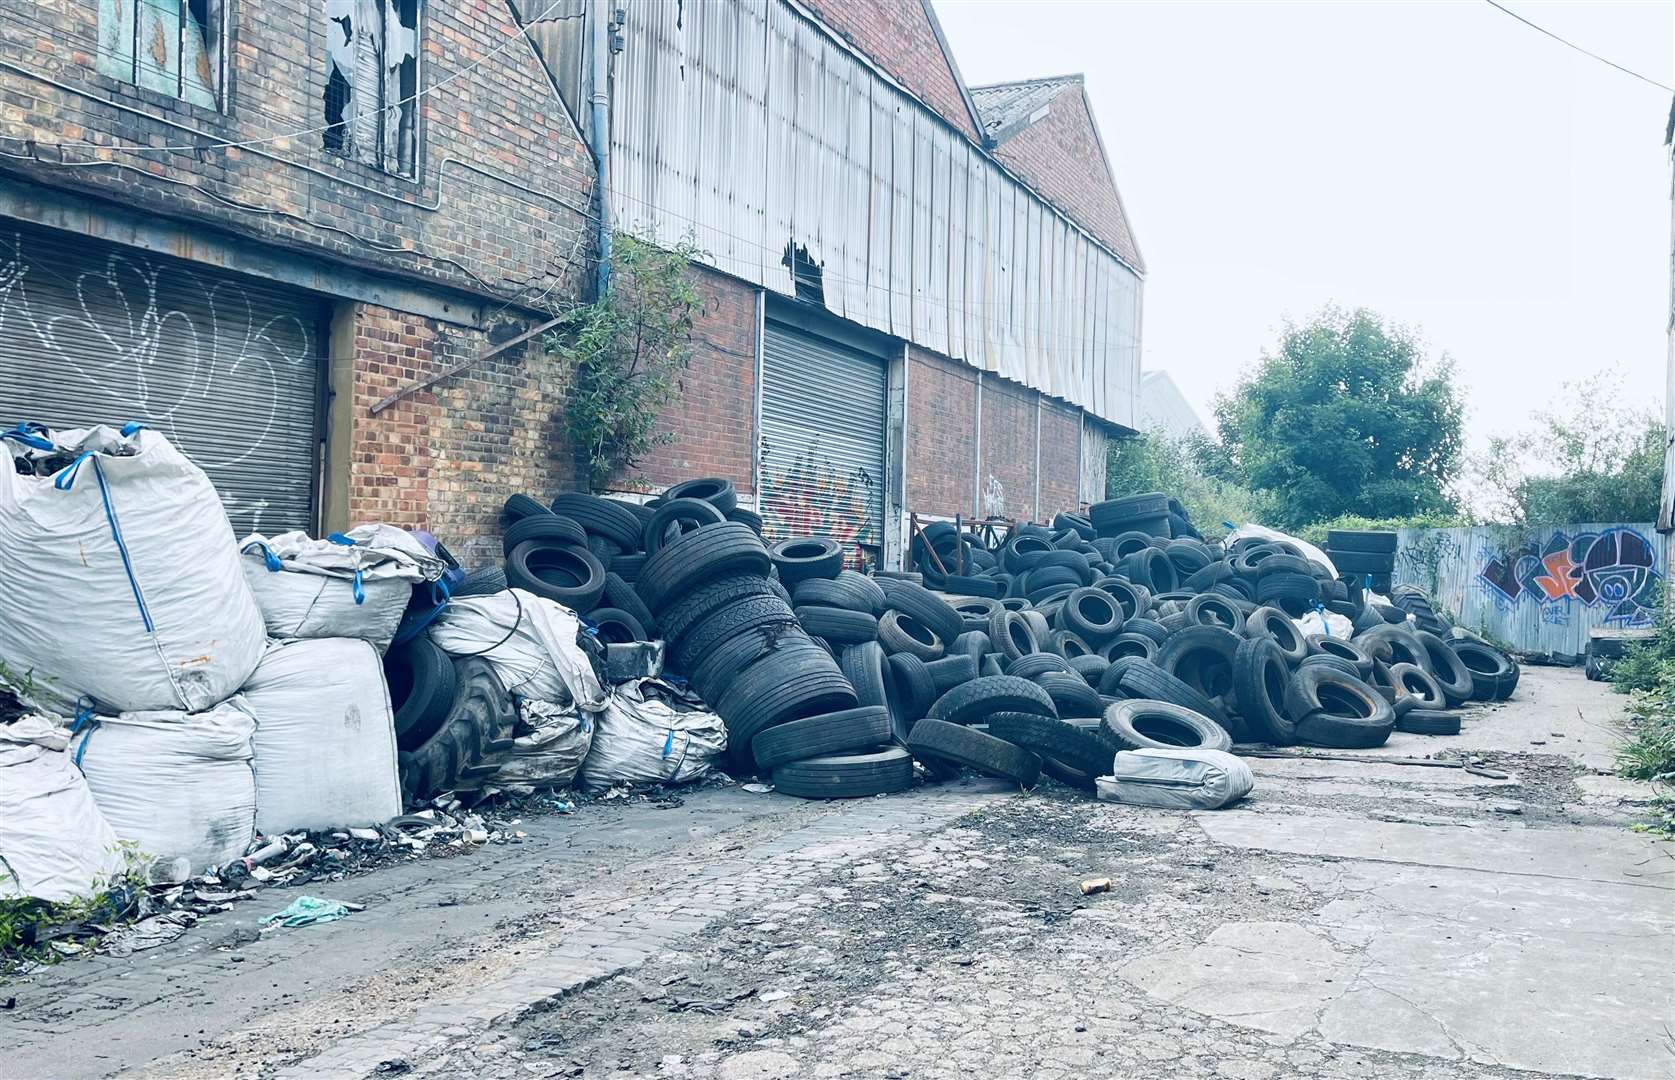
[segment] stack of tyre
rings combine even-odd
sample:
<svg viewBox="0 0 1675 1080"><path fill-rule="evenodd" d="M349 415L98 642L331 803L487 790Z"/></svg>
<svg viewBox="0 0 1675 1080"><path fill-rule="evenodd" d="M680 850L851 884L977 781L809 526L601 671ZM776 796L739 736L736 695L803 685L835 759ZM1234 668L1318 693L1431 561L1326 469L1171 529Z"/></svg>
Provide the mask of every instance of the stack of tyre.
<svg viewBox="0 0 1675 1080"><path fill-rule="evenodd" d="M1356 578L1366 583L1377 593L1389 595L1398 541L1397 533L1390 531L1329 530L1324 550L1340 574Z"/></svg>

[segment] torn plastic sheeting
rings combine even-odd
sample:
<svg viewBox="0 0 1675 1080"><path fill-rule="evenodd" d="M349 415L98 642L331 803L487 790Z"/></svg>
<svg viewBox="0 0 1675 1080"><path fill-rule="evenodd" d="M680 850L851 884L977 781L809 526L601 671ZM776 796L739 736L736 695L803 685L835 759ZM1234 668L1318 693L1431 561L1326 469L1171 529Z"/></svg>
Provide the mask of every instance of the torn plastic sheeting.
<svg viewBox="0 0 1675 1080"><path fill-rule="evenodd" d="M1220 808L1245 797L1254 787L1254 777L1248 765L1230 753L1206 748L1158 748L1123 751L1115 755L1112 776L1098 778L1096 783L1099 800L1171 809L1199 810Z"/></svg>
<svg viewBox="0 0 1675 1080"><path fill-rule="evenodd" d="M0 899L30 897L55 903L89 897L125 869L117 835L95 802L84 777L67 752L69 732L58 719L30 713L0 728Z"/></svg>
<svg viewBox="0 0 1675 1080"><path fill-rule="evenodd" d="M1296 537L1260 525L1248 523L1231 531L1223 540L1229 546L1239 539L1254 537L1265 541L1280 542L1292 545L1302 552L1306 558L1325 567L1333 577L1338 577L1338 571L1329 556L1321 549Z"/></svg>
<svg viewBox="0 0 1675 1080"><path fill-rule="evenodd" d="M591 748L594 732L594 714L582 713L574 707L530 699L518 701L519 718L510 755L489 782L491 786L504 789L566 788L570 785Z"/></svg>
<svg viewBox="0 0 1675 1080"><path fill-rule="evenodd" d="M576 781L584 790L597 791L619 784L685 783L705 775L727 747L726 727L719 716L704 709L676 710L669 700L686 701L672 686L659 680L641 678L613 690L605 710L597 716L592 748L583 763Z"/></svg>
<svg viewBox="0 0 1675 1080"><path fill-rule="evenodd" d="M300 896L284 909L269 916L264 921L264 926L271 928L276 926L292 928L339 920L347 917L355 911L364 910L363 905L353 905L333 900L309 896Z"/></svg>
<svg viewBox="0 0 1675 1080"><path fill-rule="evenodd" d="M581 623L574 612L556 603L523 590L510 589L484 596L453 599L427 630L434 642L454 657L480 656L491 665L507 691L515 696L562 704L573 703L586 712L603 710L607 697L586 654L575 641Z"/></svg>

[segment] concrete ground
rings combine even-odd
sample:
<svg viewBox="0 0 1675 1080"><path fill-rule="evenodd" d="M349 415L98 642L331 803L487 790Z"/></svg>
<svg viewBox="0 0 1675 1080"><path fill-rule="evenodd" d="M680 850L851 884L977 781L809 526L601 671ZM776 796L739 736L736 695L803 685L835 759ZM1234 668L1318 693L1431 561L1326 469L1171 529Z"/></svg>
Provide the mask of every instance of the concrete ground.
<svg viewBox="0 0 1675 1080"><path fill-rule="evenodd" d="M1470 712L1457 739L1399 735L1358 762L1325 752L1254 760L1258 789L1236 808L1197 815L1100 804L1051 785L1024 795L978 780L852 803L813 804L731 788L690 792L679 805L600 803L572 816L524 820L528 841L450 860L414 862L307 891L368 905L345 921L257 935L253 928L292 897L282 889L203 922L180 941L131 957L70 962L0 990L0 1076L360 1077L409 1074L442 1077L1193 1077L1675 1078L1675 847L1629 831L1650 793L1609 774L1623 701L1572 671L1530 668L1514 702ZM1505 779L1420 763L1466 752ZM1111 876L1113 891L1084 898L1079 881Z"/></svg>

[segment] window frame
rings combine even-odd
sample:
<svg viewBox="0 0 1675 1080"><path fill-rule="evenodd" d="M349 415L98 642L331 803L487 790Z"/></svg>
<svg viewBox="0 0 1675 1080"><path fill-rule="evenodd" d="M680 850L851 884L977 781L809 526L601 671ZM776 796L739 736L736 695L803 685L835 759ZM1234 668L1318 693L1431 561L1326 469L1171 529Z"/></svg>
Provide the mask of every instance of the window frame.
<svg viewBox="0 0 1675 1080"><path fill-rule="evenodd" d="M355 116L348 116L332 124L322 106L321 119L326 125L320 132L321 153L340 164L357 166L381 176L417 183L422 175L423 134L422 130L423 42L428 4L423 0L410 0L413 11L413 90L404 94L391 70L381 64L378 84L379 100L375 107L376 128L374 160L368 161L359 156L353 138ZM391 96L396 102L411 95L412 145L411 161L404 166L401 158L399 129L400 113L395 116L397 126L393 149L386 149L392 141L388 125ZM390 35L388 19L393 7L399 16L402 0L376 0L380 18L379 34L383 55L388 55ZM327 50L325 79L328 89L334 74L341 75L341 69ZM335 32L334 20L327 19L326 33ZM351 45L356 37L351 27ZM323 106L325 97L323 93L319 99Z"/></svg>
<svg viewBox="0 0 1675 1080"><path fill-rule="evenodd" d="M219 16L219 25L213 25L213 35L205 35L205 45L214 44L214 62L210 72L213 81L209 104L188 95L188 69L185 53L190 27L197 21L191 17L192 0L173 0L169 3L160 3L156 0L116 0L130 5L132 24L127 36L127 52L114 51L107 47L103 28L106 6L101 2L96 9L97 44L93 69L101 75L162 99L221 114L228 113L230 68L229 57L235 0L202 0L206 16ZM148 7L161 9L177 5L178 11L173 54L175 59L172 90L155 85L158 79L151 73L155 67L146 60L140 41L144 28L143 10ZM123 28L120 14L115 16L118 21L115 37L121 38Z"/></svg>

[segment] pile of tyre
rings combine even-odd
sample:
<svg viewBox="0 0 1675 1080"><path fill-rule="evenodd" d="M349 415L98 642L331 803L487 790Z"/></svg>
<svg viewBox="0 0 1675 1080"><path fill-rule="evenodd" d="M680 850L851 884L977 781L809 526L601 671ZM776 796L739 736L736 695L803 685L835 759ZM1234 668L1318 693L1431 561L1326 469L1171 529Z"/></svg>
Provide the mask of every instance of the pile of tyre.
<svg viewBox="0 0 1675 1080"><path fill-rule="evenodd" d="M1357 577L1378 593L1390 593L1398 539L1396 532L1379 531L1329 530L1324 550L1341 575Z"/></svg>

